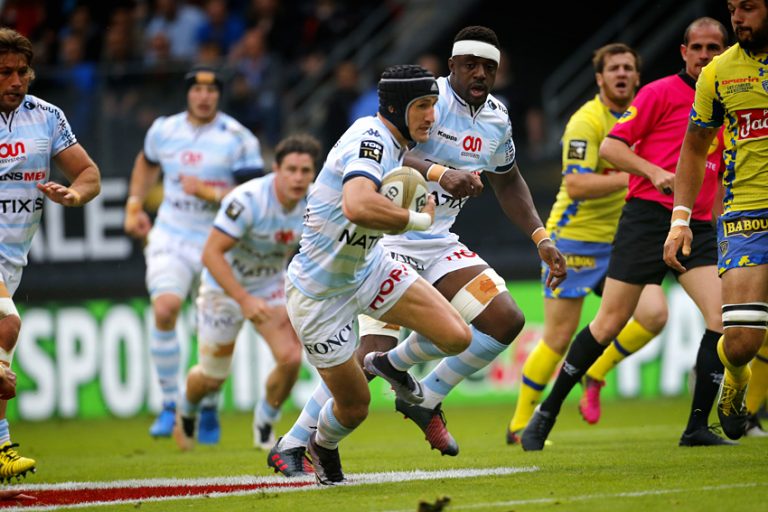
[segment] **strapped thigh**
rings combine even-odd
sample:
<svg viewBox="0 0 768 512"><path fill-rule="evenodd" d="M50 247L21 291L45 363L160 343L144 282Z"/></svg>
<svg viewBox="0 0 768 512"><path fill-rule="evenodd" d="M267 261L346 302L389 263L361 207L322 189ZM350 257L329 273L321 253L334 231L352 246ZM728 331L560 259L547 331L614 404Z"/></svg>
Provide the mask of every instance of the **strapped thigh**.
<svg viewBox="0 0 768 512"><path fill-rule="evenodd" d="M507 290L504 279L500 276L491 268L487 268L463 286L455 295L450 302L452 306L456 309L465 321L469 324L478 316L482 313L495 296Z"/></svg>

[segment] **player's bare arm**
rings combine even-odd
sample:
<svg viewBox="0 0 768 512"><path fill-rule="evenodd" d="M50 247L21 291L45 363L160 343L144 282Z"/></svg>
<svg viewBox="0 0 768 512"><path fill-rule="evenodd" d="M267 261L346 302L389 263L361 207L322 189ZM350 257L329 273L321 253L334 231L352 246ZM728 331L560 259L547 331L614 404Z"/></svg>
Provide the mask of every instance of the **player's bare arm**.
<svg viewBox="0 0 768 512"><path fill-rule="evenodd" d="M524 233L533 237L540 257L549 267L550 273L546 285L554 290L567 276L567 272L565 258L546 235L542 222L535 207L527 184L521 175L518 167L515 163L509 172L503 173L486 173L502 209L511 222L518 226Z"/></svg>
<svg viewBox="0 0 768 512"><path fill-rule="evenodd" d="M474 173L458 170L411 156L405 154L404 165L411 167L419 171L427 180L436 182L455 198L472 197L477 197L482 193L483 187L482 181L478 175Z"/></svg>
<svg viewBox="0 0 768 512"><path fill-rule="evenodd" d="M675 204L672 215L670 231L664 245L664 253L663 257L666 264L679 272L685 272L685 268L676 257L681 250L684 257L690 254L693 235L689 225L691 210L703 182L709 148L718 130L717 128L705 128L690 122L682 145L675 177Z"/></svg>
<svg viewBox="0 0 768 512"><path fill-rule="evenodd" d="M646 178L650 181L658 191L667 194L671 194L674 189L674 173L671 173L637 155L624 141L611 137L606 137L601 144L599 152L600 157L604 158L613 164L617 169Z"/></svg>
<svg viewBox="0 0 768 512"><path fill-rule="evenodd" d="M184 192L206 201L217 203L221 202L221 198L225 196L233 188L213 186L206 183L195 176L187 175L180 175L180 179Z"/></svg>
<svg viewBox="0 0 768 512"><path fill-rule="evenodd" d="M43 184L38 184L37 188L43 192L49 199L65 206L81 206L93 199L100 191L100 176L99 169L80 144L74 144L56 155L53 160L69 182L69 186L49 181Z"/></svg>
<svg viewBox="0 0 768 512"><path fill-rule="evenodd" d="M203 263L225 292L239 304L244 317L257 324L269 320L272 315L272 310L264 300L249 294L247 290L242 286L234 274L230 265L224 255L237 244L238 240L213 227L202 251L202 259Z"/></svg>
<svg viewBox="0 0 768 512"><path fill-rule="evenodd" d="M352 222L366 228L395 233L405 231L410 223L411 213L408 209L398 207L382 195L378 193L376 185L372 180L364 177L355 177L344 183L342 192L343 196L342 205L344 215ZM434 213L435 205L433 197L429 194L427 204L421 212L426 213L434 220Z"/></svg>
<svg viewBox="0 0 768 512"><path fill-rule="evenodd" d="M628 184L628 174L624 172L619 171L605 174L591 173L578 173L566 174L565 179L566 190L570 198L577 200L595 199L607 196L613 193L627 188Z"/></svg>
<svg viewBox="0 0 768 512"><path fill-rule="evenodd" d="M126 203L124 226L124 231L129 235L140 240L146 237L152 226L148 215L143 208L143 202L151 187L158 181L160 174L160 166L149 162L141 150L135 160L131 176L128 199Z"/></svg>

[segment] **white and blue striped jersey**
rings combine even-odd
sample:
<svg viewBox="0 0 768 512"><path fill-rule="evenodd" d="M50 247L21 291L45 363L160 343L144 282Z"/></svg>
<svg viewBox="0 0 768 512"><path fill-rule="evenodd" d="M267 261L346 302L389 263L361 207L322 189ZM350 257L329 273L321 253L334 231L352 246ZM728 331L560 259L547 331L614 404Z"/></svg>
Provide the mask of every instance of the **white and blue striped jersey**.
<svg viewBox="0 0 768 512"><path fill-rule="evenodd" d="M402 165L405 148L401 146L381 120L372 116L358 119L342 136L330 151L309 195L299 253L290 263L287 274L292 283L302 294L317 300L341 294L357 288L386 255L378 244L383 232L355 225L346 218L342 211L342 188L345 181L356 176L368 177L379 186L383 177L392 170Z"/></svg>
<svg viewBox="0 0 768 512"><path fill-rule="evenodd" d="M515 162L515 147L512 136L512 129L507 108L490 94L482 108L473 110L451 87L446 77L438 77L439 97L436 106L436 120L427 142L418 144L411 150L411 155L456 169L471 172L507 172ZM435 221L429 230L421 231L410 231L400 235L386 236L386 244L418 243L423 240L426 245L436 238L448 238L455 241L459 238L449 231L467 199L455 199L435 182L428 182L430 190L436 201Z"/></svg>
<svg viewBox="0 0 768 512"><path fill-rule="evenodd" d="M44 194L36 188L36 184L48 182L50 172L50 159L78 142L65 116L59 108L32 95L26 95L20 107L9 114L0 113L2 121L2 132L0 136L0 202L0 257L17 266L25 266L31 243L40 223L44 202Z"/></svg>
<svg viewBox="0 0 768 512"><path fill-rule="evenodd" d="M249 168L264 168L258 140L250 131L229 115L219 112L211 122L201 126L190 124L186 111L171 116L158 118L149 129L144 141L144 155L149 162L160 165L163 173L163 199L156 218L155 227L200 244L205 242L219 205L198 198L183 191L180 179L181 174L194 176L211 186L227 188L235 185L234 172Z"/></svg>
<svg viewBox="0 0 768 512"><path fill-rule="evenodd" d="M251 180L237 187L224 198L214 221L214 228L239 241L225 256L235 276L243 287L250 291L258 287L261 282L284 271L287 258L296 250L301 232L306 200L299 201L291 211L286 211L278 200L274 185L275 174ZM203 271L202 283L208 288L222 290L206 267Z"/></svg>

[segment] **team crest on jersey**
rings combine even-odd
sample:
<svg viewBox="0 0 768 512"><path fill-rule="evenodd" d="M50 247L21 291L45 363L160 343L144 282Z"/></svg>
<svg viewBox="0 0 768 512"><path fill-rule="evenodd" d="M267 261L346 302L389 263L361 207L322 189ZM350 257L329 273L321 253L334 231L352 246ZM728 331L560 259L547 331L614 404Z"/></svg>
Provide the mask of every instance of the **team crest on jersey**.
<svg viewBox="0 0 768 512"><path fill-rule="evenodd" d="M245 208L243 204L236 200L232 200L228 206L225 212L228 217L232 220L236 220Z"/></svg>
<svg viewBox="0 0 768 512"><path fill-rule="evenodd" d="M729 247L729 242L726 240L724 240L719 242L719 246L720 252L723 257L725 256L727 252Z"/></svg>
<svg viewBox="0 0 768 512"><path fill-rule="evenodd" d="M568 150L568 159L584 160L586 156L587 144L587 140L570 140Z"/></svg>
<svg viewBox="0 0 768 512"><path fill-rule="evenodd" d="M632 104L622 115L617 122L619 124L627 122L633 119L637 116L637 108Z"/></svg>
<svg viewBox="0 0 768 512"><path fill-rule="evenodd" d="M763 86L764 91L768 92L768 79L761 81L762 88Z"/></svg>
<svg viewBox="0 0 768 512"><path fill-rule="evenodd" d="M380 164L383 156L383 145L375 141L367 140L363 140L360 145L359 158L365 158L373 160Z"/></svg>

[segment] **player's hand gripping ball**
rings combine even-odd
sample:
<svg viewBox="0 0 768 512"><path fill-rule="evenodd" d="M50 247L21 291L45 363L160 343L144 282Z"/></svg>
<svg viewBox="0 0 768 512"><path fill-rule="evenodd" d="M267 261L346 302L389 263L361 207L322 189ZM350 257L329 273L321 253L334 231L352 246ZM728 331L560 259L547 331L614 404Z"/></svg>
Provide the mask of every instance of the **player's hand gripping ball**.
<svg viewBox="0 0 768 512"><path fill-rule="evenodd" d="M385 196L398 206L418 212L426 205L429 192L426 181L420 173L411 167L403 166L395 169L385 175L382 181L379 193Z"/></svg>

